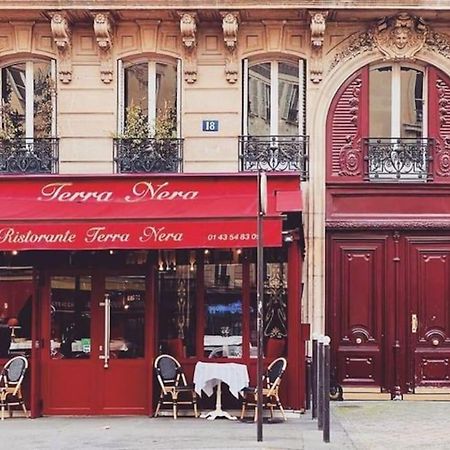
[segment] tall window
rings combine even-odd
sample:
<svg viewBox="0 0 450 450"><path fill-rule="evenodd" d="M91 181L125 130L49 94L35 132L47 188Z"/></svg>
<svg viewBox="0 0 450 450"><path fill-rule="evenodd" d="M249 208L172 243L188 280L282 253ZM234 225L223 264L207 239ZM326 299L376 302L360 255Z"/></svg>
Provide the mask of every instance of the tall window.
<svg viewBox="0 0 450 450"><path fill-rule="evenodd" d="M143 133L136 137L153 136L164 138L177 137L180 129L180 116L179 112L180 104L180 64L174 64L163 62L148 61L136 63L126 63L119 60L119 71L121 75L119 82L119 121L118 126L120 134L124 134L131 139L132 134Z"/></svg>
<svg viewBox="0 0 450 450"><path fill-rule="evenodd" d="M1 98L0 118L3 138L48 138L56 135L56 116L55 75L56 71L55 61L30 61L12 64L1 68L0 74Z"/></svg>
<svg viewBox="0 0 450 450"><path fill-rule="evenodd" d="M298 63L277 61L257 63L251 63L245 59L244 64L244 88L243 135L275 135L292 136L305 134L305 91L306 87L305 68L305 63L302 59Z"/></svg>
<svg viewBox="0 0 450 450"><path fill-rule="evenodd" d="M424 88L424 70L399 64L394 64L387 66L375 66L370 69L369 76L369 135L373 137L414 138L426 137L426 133L424 117L424 101L425 97Z"/></svg>

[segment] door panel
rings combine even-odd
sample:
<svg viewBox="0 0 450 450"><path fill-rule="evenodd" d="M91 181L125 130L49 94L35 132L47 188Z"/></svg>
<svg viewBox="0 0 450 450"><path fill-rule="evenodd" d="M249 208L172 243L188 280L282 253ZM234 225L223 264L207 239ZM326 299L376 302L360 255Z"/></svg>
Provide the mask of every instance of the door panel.
<svg viewBox="0 0 450 450"><path fill-rule="evenodd" d="M351 238L345 239L331 239L332 271L331 296L332 302L332 311L331 324L336 357L336 367L338 382L346 384L368 384L381 386L383 382L383 373L382 354L383 346L382 317L385 285L384 268L385 240Z"/></svg>
<svg viewBox="0 0 450 450"><path fill-rule="evenodd" d="M434 243L422 243L409 240L408 254L411 270L409 282L410 315L417 317L416 323L411 320L410 335L412 368L414 380L414 386L450 386L450 313L449 309L450 291L450 242Z"/></svg>

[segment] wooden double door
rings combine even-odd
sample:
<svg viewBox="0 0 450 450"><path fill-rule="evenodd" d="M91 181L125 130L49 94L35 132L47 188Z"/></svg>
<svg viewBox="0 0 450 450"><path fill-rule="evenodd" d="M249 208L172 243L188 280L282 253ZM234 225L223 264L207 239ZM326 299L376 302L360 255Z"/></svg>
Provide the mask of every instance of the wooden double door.
<svg viewBox="0 0 450 450"><path fill-rule="evenodd" d="M326 263L327 285L327 331L332 337L333 375L339 384L373 386L396 395L408 392L414 392L420 387L450 387L450 233L435 232L424 234L397 231L375 232L329 232L327 236L327 259Z"/></svg>
<svg viewBox="0 0 450 450"><path fill-rule="evenodd" d="M40 360L41 364L41 409L43 414L148 414L151 408L152 350L151 313L147 275L138 271L104 272L97 270L89 272L62 272L42 273L40 290L41 336Z"/></svg>

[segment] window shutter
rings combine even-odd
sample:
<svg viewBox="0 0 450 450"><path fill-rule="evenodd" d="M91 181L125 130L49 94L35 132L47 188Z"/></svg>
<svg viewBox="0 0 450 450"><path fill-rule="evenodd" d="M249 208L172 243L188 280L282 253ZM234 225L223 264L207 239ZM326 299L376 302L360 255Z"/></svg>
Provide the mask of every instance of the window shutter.
<svg viewBox="0 0 450 450"><path fill-rule="evenodd" d="M433 67L429 67L428 74L428 136L435 139L435 144L431 170L433 175L433 180L436 182L450 183L450 78L442 72Z"/></svg>
<svg viewBox="0 0 450 450"><path fill-rule="evenodd" d="M333 100L329 112L327 122L327 182L361 182L363 178L363 138L368 137L368 68L367 66L350 77L338 91Z"/></svg>

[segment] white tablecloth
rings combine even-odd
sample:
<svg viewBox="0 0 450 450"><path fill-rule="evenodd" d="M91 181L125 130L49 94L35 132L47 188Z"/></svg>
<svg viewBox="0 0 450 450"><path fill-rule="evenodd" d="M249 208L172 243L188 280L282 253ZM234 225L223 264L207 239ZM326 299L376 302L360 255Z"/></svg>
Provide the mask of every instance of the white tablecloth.
<svg viewBox="0 0 450 450"><path fill-rule="evenodd" d="M213 388L221 382L227 383L230 391L237 399L241 390L249 385L249 378L246 365L234 363L212 363L198 362L195 367L193 381L195 386L195 390L200 396L202 390L209 396L211 396L213 392Z"/></svg>

